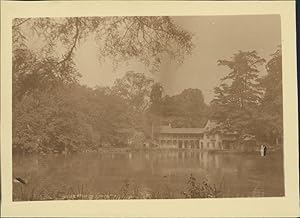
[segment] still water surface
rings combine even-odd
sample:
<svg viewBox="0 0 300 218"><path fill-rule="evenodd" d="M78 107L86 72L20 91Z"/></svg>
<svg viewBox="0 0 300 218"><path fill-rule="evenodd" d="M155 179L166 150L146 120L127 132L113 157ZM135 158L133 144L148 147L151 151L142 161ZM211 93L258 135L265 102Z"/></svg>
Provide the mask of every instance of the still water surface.
<svg viewBox="0 0 300 218"><path fill-rule="evenodd" d="M242 197L265 196L284 196L283 165L282 155L278 154L270 154L265 157L260 157L259 153L255 154L214 154L206 152L190 151L140 151L142 152L112 153L90 153L67 155L34 156L14 155L13 170L13 176L27 179L28 181L26 188L35 187L43 187L59 189L65 189L68 187L83 187L91 193L115 193L119 192L125 180L138 185L138 186L146 189L157 190L167 185L175 198L182 196L180 192L187 188L187 181L191 174L200 181L203 178L207 178L210 184L214 184L222 189L222 197ZM14 193L19 188L14 184Z"/></svg>

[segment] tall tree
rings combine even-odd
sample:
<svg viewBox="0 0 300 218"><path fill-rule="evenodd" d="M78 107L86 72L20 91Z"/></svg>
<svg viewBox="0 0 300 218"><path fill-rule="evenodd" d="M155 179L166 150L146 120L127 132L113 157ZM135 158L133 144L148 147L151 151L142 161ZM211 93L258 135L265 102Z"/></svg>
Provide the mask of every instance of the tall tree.
<svg viewBox="0 0 300 218"><path fill-rule="evenodd" d="M283 96L282 87L282 57L281 48L279 47L271 56L270 60L266 64L267 75L260 79L260 83L262 87L265 91L264 96L262 100L261 109L262 114L261 115L263 122L266 127L263 132L269 139L273 144L276 139L282 138L283 132L283 107L282 94Z"/></svg>
<svg viewBox="0 0 300 218"><path fill-rule="evenodd" d="M147 125L146 123L145 129L146 135L151 136L152 141L159 133L159 129L161 124L161 121L162 103L164 88L163 90L163 86L159 83L157 82L152 85L150 95L150 105L146 114L146 119Z"/></svg>
<svg viewBox="0 0 300 218"><path fill-rule="evenodd" d="M137 73L133 71L128 71L122 78L115 80L114 84L112 87L112 93L115 95L120 97L126 101L127 105L127 110L125 115L129 121L131 128L140 131L145 131L145 126L147 125L147 121L146 114L148 109L150 105L150 98L151 88L154 83L153 79L149 78L143 73Z"/></svg>
<svg viewBox="0 0 300 218"><path fill-rule="evenodd" d="M249 130L249 126L253 120L256 113L256 109L260 102L263 93L259 86L258 77L259 79L259 71L258 67L262 65L265 61L264 59L259 56L256 51L240 51L234 54L231 60L219 60L217 65L229 67L230 71L223 79L222 77L220 86L215 88L215 98L211 101L212 109L212 117L231 128L243 132Z"/></svg>
<svg viewBox="0 0 300 218"><path fill-rule="evenodd" d="M122 78L118 79L116 79L113 86L112 87L112 92L117 95L128 101L128 104L132 107L135 112L142 112L146 110L149 106L150 104L150 96L151 88L154 82L153 79L151 79L145 76L145 74L141 73L137 73L133 71L128 71Z"/></svg>
<svg viewBox="0 0 300 218"><path fill-rule="evenodd" d="M150 99L151 104L150 109L151 114L160 115L161 111L161 106L163 94L163 86L159 83L154 83L151 88Z"/></svg>

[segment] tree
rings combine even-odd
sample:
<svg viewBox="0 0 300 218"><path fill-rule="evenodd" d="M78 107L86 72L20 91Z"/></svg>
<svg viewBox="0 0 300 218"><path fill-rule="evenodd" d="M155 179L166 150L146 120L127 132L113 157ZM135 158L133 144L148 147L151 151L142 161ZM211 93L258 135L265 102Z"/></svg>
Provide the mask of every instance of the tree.
<svg viewBox="0 0 300 218"><path fill-rule="evenodd" d="M133 71L128 71L122 78L115 80L114 84L112 87L112 93L115 95L120 97L126 101L128 111L125 112L125 115L129 121L130 127L138 131L142 131L147 134L147 121L146 112L150 105L150 98L151 88L154 82L153 79L148 78L142 73L137 73Z"/></svg>
<svg viewBox="0 0 300 218"><path fill-rule="evenodd" d="M116 79L113 86L112 87L112 92L116 95L121 97L127 101L129 105L133 108L134 112L139 112L139 113L144 111L149 107L150 101L150 96L151 88L154 82L153 79L148 78L142 73L137 73L133 71L128 71L122 78L118 79Z"/></svg>
<svg viewBox="0 0 300 218"><path fill-rule="evenodd" d="M151 88L150 99L151 104L150 109L149 109L152 114L156 115L160 115L161 111L161 106L163 94L163 86L159 83L154 83Z"/></svg>
<svg viewBox="0 0 300 218"><path fill-rule="evenodd" d="M87 150L93 150L104 144L112 146L118 141L119 137L117 133L118 129L129 127L129 119L125 116L128 109L125 100L117 96L107 94L100 89L93 90L93 89L78 85L70 85L72 86L58 88L51 91L37 91L33 93L27 94L20 100L15 102L13 109L13 139L14 151L19 151L45 153L62 152L66 151L71 152L79 152Z"/></svg>
<svg viewBox="0 0 300 218"><path fill-rule="evenodd" d="M162 100L162 118L170 123L174 126L179 127L202 127L206 121L207 111L207 105L205 104L203 95L201 91L202 90L189 88L182 91L179 95L169 96L165 96Z"/></svg>
<svg viewBox="0 0 300 218"><path fill-rule="evenodd" d="M269 139L270 142L274 143L276 139L282 138L283 134L283 110L282 93L283 95L282 88L282 56L281 49L280 47L271 55L271 59L266 64L267 75L260 79L260 84L265 92L263 98L261 102L261 114L262 112L261 118L264 124L265 128L263 132L265 137Z"/></svg>
<svg viewBox="0 0 300 218"><path fill-rule="evenodd" d="M218 65L227 67L231 70L228 75L221 79L221 83L220 86L215 88L215 97L211 103L212 109L211 117L217 120L229 128L240 131L241 133L249 131L251 124L255 119L257 107L260 103L263 93L259 86L258 77L259 79L259 72L258 67L266 61L259 56L256 51L246 52L240 51L234 54L231 60L219 60Z"/></svg>
<svg viewBox="0 0 300 218"><path fill-rule="evenodd" d="M63 65L55 64L57 60L54 58L39 59L30 49L24 48L14 50L13 55L13 60L12 64L13 70L13 99L21 98L28 93L31 93L37 90L42 91L49 89L54 89L57 87L76 83L79 75L75 69L73 64L69 63Z"/></svg>
<svg viewBox="0 0 300 218"><path fill-rule="evenodd" d="M112 58L116 63L133 59L139 60L154 70L157 70L163 58L167 55L182 61L185 54L190 53L192 48L192 36L178 27L170 17L70 17L68 18L17 18L13 20L13 52L13 96L18 98L22 97L25 93L30 92L36 89L54 88L57 84L65 84L76 83L80 75L75 67L74 58L74 53L80 44L89 37L93 36L99 45L99 57L103 59L108 58ZM32 46L30 43L30 38L38 38L38 46Z"/></svg>
<svg viewBox="0 0 300 218"><path fill-rule="evenodd" d="M163 86L159 83L157 82L152 85L150 95L150 105L146 114L146 123L145 130L144 130L149 137L150 135L152 140L156 137L159 132L159 128L161 121L162 103L163 91L164 93Z"/></svg>
<svg viewBox="0 0 300 218"><path fill-rule="evenodd" d="M92 126L88 122L87 115L82 110L78 110L79 97L75 100L76 97L67 89L60 89L51 93L46 91L42 92L42 91L26 94L20 101L16 101L13 110L13 147L15 151L19 151L43 153L48 153L68 151L70 152L81 151L87 149L95 144L95 137Z"/></svg>
<svg viewBox="0 0 300 218"><path fill-rule="evenodd" d="M13 54L28 47L28 38L38 37L40 46L34 49L39 59L48 60L55 67L63 67L68 68L74 64L73 60L74 52L79 45L89 37L93 37L99 43L99 57L104 58L110 57L117 62L124 61L134 58L149 66L157 71L162 59L165 55L182 60L185 55L191 52L192 46L191 35L178 27L170 17L136 17L132 16L128 17L119 17L79 17L57 18L17 18L13 20Z"/></svg>
<svg viewBox="0 0 300 218"><path fill-rule="evenodd" d="M182 60L185 55L191 52L192 46L191 35L178 27L170 17L74 17L72 18L17 18L13 20L13 44L12 48L13 58L13 138L14 150L21 150L31 152L61 152L65 149L75 151L94 147L98 144L113 144L117 137L116 130L121 127L128 127L133 123L138 124L141 119L143 112L148 107L150 88L153 82L142 74L128 73L126 78L117 81L114 90L99 87L94 90L78 85L77 81L80 75L75 67L74 54L79 45L89 37L94 37L99 46L99 59L112 58L116 63L133 59L137 60L149 66L151 70L157 70L165 55ZM30 44L30 38L38 38L37 47ZM127 86L126 82L131 82L132 87Z"/></svg>

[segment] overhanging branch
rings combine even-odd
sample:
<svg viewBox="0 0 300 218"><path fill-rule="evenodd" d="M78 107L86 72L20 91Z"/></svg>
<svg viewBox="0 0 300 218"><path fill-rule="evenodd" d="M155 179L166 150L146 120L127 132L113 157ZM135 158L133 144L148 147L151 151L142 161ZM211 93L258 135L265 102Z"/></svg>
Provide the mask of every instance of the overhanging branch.
<svg viewBox="0 0 300 218"><path fill-rule="evenodd" d="M57 63L60 64L61 64L65 62L70 59L76 46L78 42L79 36L79 22L80 24L79 18L74 18L76 19L75 22L75 30L74 41L70 50L69 51L62 60Z"/></svg>
<svg viewBox="0 0 300 218"><path fill-rule="evenodd" d="M19 23L12 26L12 28L14 28L18 27L26 22L32 18L28 18L24 20Z"/></svg>

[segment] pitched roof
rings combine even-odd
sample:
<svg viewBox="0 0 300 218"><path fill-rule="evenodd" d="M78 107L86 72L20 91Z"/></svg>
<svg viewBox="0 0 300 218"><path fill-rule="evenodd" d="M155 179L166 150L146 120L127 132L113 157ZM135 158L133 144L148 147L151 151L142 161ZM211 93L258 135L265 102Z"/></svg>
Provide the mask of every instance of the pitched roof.
<svg viewBox="0 0 300 218"><path fill-rule="evenodd" d="M251 141L255 140L255 136L254 135L246 134L244 135L243 136L243 140L246 141Z"/></svg>
<svg viewBox="0 0 300 218"><path fill-rule="evenodd" d="M217 121L212 120L208 120L206 124L203 128L172 128L170 124L168 125L164 125L160 126L160 133L165 134L196 134L207 133L211 133L213 134L217 132L227 135L227 136L230 135L234 136L238 134L238 132L236 131L231 131L222 129L220 125Z"/></svg>
<svg viewBox="0 0 300 218"><path fill-rule="evenodd" d="M215 129L215 128L220 126L220 124L216 121L212 120L208 120L205 126L203 127L207 130L210 130Z"/></svg>
<svg viewBox="0 0 300 218"><path fill-rule="evenodd" d="M160 133L165 134L200 134L204 132L204 129L202 128L173 128L169 126L161 126L160 129Z"/></svg>

